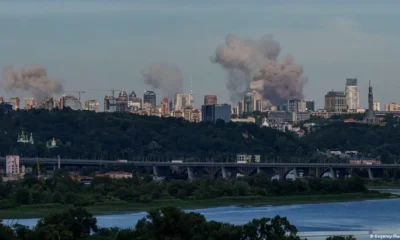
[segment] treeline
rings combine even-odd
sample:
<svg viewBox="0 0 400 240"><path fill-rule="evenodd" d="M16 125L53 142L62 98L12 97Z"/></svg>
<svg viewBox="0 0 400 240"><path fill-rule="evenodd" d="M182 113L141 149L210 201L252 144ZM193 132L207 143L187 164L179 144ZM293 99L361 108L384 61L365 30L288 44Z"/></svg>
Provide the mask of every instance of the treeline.
<svg viewBox="0 0 400 240"><path fill-rule="evenodd" d="M312 149L318 149L322 151L330 149L333 150L339 150L343 151L348 150L355 150L360 152L365 157L379 157L383 163L400 163L400 128L395 125L389 125L384 127L375 125L352 123L347 123L339 122L337 123L333 123L326 125L319 130L311 133L303 139L303 142Z"/></svg>
<svg viewBox="0 0 400 240"><path fill-rule="evenodd" d="M156 182L149 176L143 178L135 176L131 179L114 180L107 177L95 177L89 186L82 183L71 180L66 172L56 172L54 176L46 180L42 180L30 175L25 175L24 179L16 182L6 182L0 183L0 208L10 208L22 205L56 203L78 206L90 206L95 204L107 203L119 201L145 203L158 200L173 199L192 200L213 199L225 197L256 196L266 197L273 196L315 194L334 194L363 192L367 191L364 181L358 177L342 179L314 178L297 179L293 181L271 181L266 175L260 174L254 176L231 180L205 178L192 181L182 180L174 180L163 182Z"/></svg>
<svg viewBox="0 0 400 240"><path fill-rule="evenodd" d="M276 240L300 240L297 228L293 225L284 217L276 216L273 218L267 218L255 219L242 226L236 226L231 224L212 221L207 221L203 215L193 212L187 213L176 208L168 207L149 212L147 216L138 221L133 229L105 228L99 228L97 224L97 219L83 208L73 208L61 213L52 214L38 221L37 225L33 229L17 224L8 226L0 221L0 239L15 240L112 240L165 240L169 239L178 240L259 240L263 239ZM328 240L355 240L354 236L338 236L326 238Z"/></svg>
<svg viewBox="0 0 400 240"><path fill-rule="evenodd" d="M210 159L218 161L236 160L236 153L260 154L263 159L288 158L293 156L306 157L310 151L302 142L293 135L289 135L274 129L262 129L256 124L238 124L219 121L215 124L206 122L196 123L191 123L182 119L170 118L162 118L151 116L143 116L127 113L98 113L86 111L73 111L68 109L48 111L44 110L14 111L4 111L4 105L0 105L0 156L15 154L27 157L56 157L80 159L103 159L152 160L165 161L175 159ZM17 143L17 137L22 131L28 134L33 133L34 144ZM45 145L53 139L54 137L58 147L49 150Z"/></svg>

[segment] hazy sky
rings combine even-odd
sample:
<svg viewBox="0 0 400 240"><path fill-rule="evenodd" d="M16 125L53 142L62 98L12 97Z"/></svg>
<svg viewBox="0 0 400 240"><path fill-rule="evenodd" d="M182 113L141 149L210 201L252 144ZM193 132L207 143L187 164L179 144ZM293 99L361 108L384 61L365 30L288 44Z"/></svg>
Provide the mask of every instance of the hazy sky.
<svg viewBox="0 0 400 240"><path fill-rule="evenodd" d="M224 42L225 35L229 34L256 39L270 32L282 46L281 56L292 55L304 69L304 73L309 79L305 89L306 98L315 99L318 107L323 107L323 96L329 89L344 90L345 77L358 77L362 107L366 107L368 80L372 80L375 100L383 103L400 102L399 58L400 54L400 1L328 1L279 1L252 0L244 1L220 1L216 0L188 1L168 0L156 2L151 0L141 1L84 1L42 1L8 1L0 0L0 69L9 66L20 67L32 65L44 65L50 77L62 79L66 90L86 90L83 99L97 98L101 103L105 93L89 89L125 89L142 95L146 88L139 72L150 63L165 61L179 66L183 73L186 91L190 90L190 77L192 77L196 106L201 105L204 94L217 94L220 102L229 102L225 73L220 66L211 63L209 57L214 54L216 46ZM0 96L16 95L0 89ZM30 97L27 93L16 93L21 97Z"/></svg>

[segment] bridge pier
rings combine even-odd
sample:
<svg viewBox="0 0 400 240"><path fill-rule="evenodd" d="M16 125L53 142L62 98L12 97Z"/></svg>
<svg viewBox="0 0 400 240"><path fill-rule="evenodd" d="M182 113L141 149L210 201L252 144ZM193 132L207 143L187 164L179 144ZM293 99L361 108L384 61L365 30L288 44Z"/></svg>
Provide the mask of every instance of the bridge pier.
<svg viewBox="0 0 400 240"><path fill-rule="evenodd" d="M225 179L229 178L228 177L228 172L226 168L227 167L222 167L221 170L222 174L222 178Z"/></svg>
<svg viewBox="0 0 400 240"><path fill-rule="evenodd" d="M330 169L331 178L334 179L336 178L336 172L331 166Z"/></svg>
<svg viewBox="0 0 400 240"><path fill-rule="evenodd" d="M188 178L189 180L193 180L194 179L194 175L193 170L191 167L187 167Z"/></svg>
<svg viewBox="0 0 400 240"><path fill-rule="evenodd" d="M153 166L153 175L159 177L159 173L158 168L157 166Z"/></svg>
<svg viewBox="0 0 400 240"><path fill-rule="evenodd" d="M373 173L371 168L368 168L367 171L368 171L368 175L369 179L373 180L374 178Z"/></svg>
<svg viewBox="0 0 400 240"><path fill-rule="evenodd" d="M257 174L259 174L263 173L263 170L259 167L257 167Z"/></svg>
<svg viewBox="0 0 400 240"><path fill-rule="evenodd" d="M292 173L294 176L294 180L299 177L298 171L297 170L295 166L292 171Z"/></svg>

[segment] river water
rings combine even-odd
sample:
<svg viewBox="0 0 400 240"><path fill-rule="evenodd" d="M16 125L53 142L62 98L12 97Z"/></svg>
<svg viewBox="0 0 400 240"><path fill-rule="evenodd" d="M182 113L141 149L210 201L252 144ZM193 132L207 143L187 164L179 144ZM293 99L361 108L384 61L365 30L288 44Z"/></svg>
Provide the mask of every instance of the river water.
<svg viewBox="0 0 400 240"><path fill-rule="evenodd" d="M337 235L354 235L358 240L375 239L380 239L369 236L375 233L377 238L379 234L396 234L400 236L400 199L390 199L388 200L371 200L355 202L330 203L312 204L306 204L279 206L249 207L242 207L236 206L212 208L207 209L191 210L203 214L207 219L235 224L243 224L255 218L272 217L278 215L287 217L290 222L298 228L300 236L315 240L324 239L328 236ZM134 226L139 219L145 216L145 213L131 213L127 214L123 214L103 216L97 216L99 227L111 227L116 226L122 228L130 228ZM33 227L36 223L37 219L22 219L17 223Z"/></svg>

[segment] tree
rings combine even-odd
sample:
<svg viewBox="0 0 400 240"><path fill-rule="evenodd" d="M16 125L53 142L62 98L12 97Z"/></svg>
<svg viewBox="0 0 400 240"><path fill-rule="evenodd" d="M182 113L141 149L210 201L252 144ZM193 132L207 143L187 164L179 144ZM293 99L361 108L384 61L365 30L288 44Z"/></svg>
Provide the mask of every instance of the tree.
<svg viewBox="0 0 400 240"><path fill-rule="evenodd" d="M243 236L240 240L259 240L270 239L291 240L301 240L297 235L297 228L293 225L290 224L288 220L284 216L284 218L277 216L272 219L270 218L255 219L243 226Z"/></svg>
<svg viewBox="0 0 400 240"><path fill-rule="evenodd" d="M25 188L19 188L15 193L15 201L17 204L26 205L30 203L30 195L29 191Z"/></svg>

